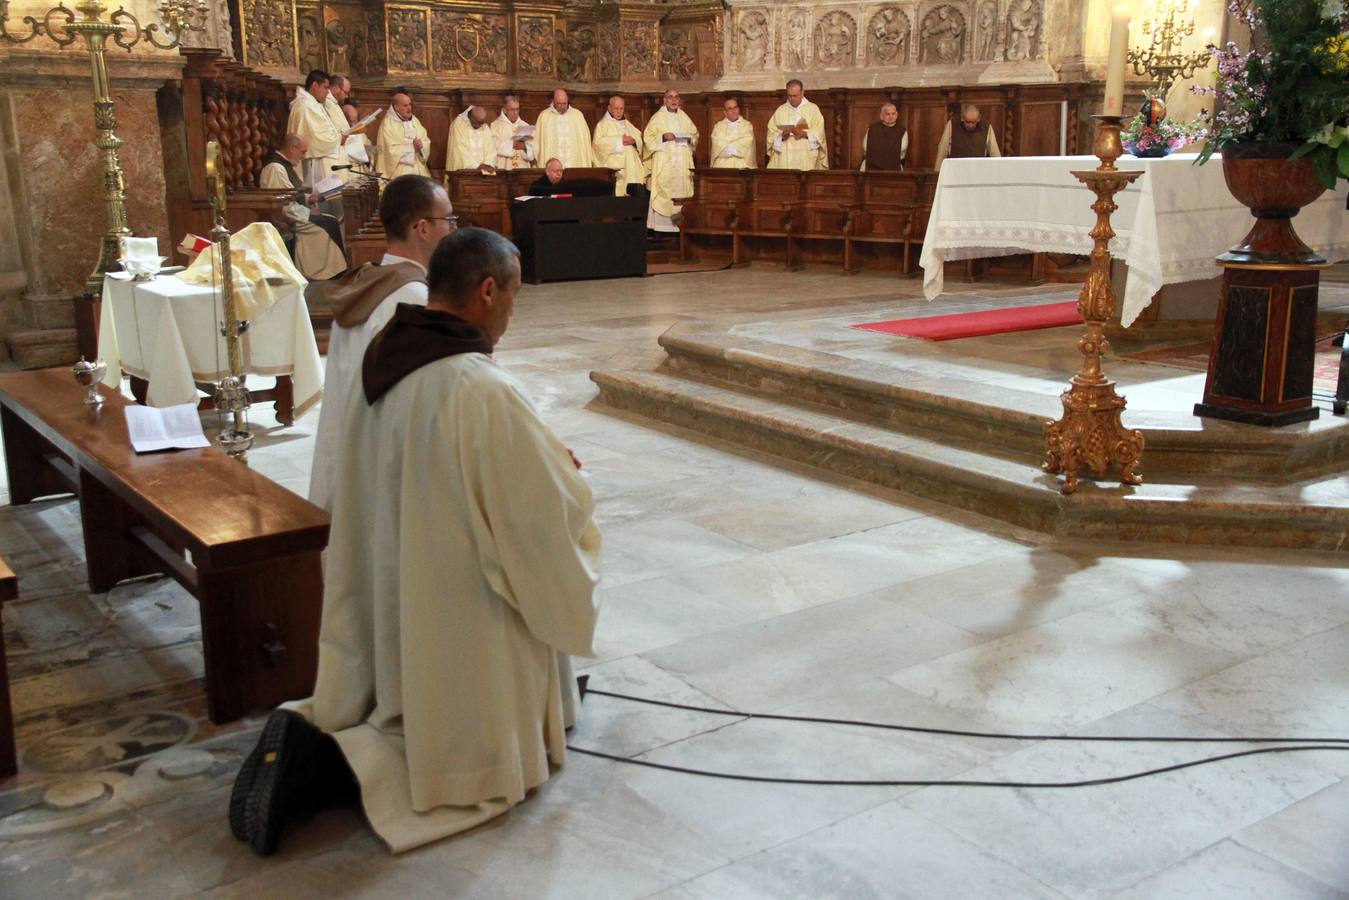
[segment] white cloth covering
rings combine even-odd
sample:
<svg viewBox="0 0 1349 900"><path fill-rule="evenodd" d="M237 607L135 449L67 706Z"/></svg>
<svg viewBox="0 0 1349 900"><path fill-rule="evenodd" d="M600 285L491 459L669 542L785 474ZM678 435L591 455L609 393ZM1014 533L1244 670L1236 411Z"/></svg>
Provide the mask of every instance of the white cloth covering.
<svg viewBox="0 0 1349 900"><path fill-rule="evenodd" d="M1095 224L1094 195L1070 172L1093 169L1100 163L1095 156L949 159L942 165L920 258L926 298L935 299L943 290L943 264L948 261L1031 252L1089 254L1092 244L1089 232ZM1120 305L1122 325L1129 326L1164 285L1211 279L1222 274L1213 259L1239 242L1254 224L1250 211L1230 196L1217 155L1204 166L1194 166L1194 154L1175 154L1161 159L1119 158L1117 168L1128 171L1142 170L1145 174L1113 198L1119 207L1110 220L1117 235L1110 243L1111 254L1128 266L1125 294ZM1345 209L1346 186L1342 182L1303 210L1292 222L1302 240L1332 262L1349 259L1349 215Z"/></svg>
<svg viewBox="0 0 1349 900"><path fill-rule="evenodd" d="M220 294L209 285L188 284L173 276L160 276L148 283L136 283L112 273L105 277L101 305L98 354L108 363L104 382L119 389L123 372L148 380L147 405L161 407L197 402L196 382L216 382L229 372L227 346L218 329L223 317ZM322 395L320 359L301 286L287 284L273 288L276 302L252 321L249 329L240 337L244 373L267 376L292 375L295 418L301 417Z"/></svg>
<svg viewBox="0 0 1349 900"><path fill-rule="evenodd" d="M363 807L372 828L397 853L475 826L519 802L565 760L565 727L574 721L576 698L568 654L590 655L597 614L594 598L601 542L589 488L562 445L540 418L516 380L483 354L461 354L428 364L407 376L372 406L358 388L349 397L330 543L325 558L325 592L315 696L292 706L334 737L359 781Z"/></svg>
<svg viewBox="0 0 1349 900"><path fill-rule="evenodd" d="M358 390L362 361L371 340L391 319L398 303L426 306L428 291L426 284L414 282L401 286L384 299L365 322L349 328L333 323L330 331L324 377L325 398L320 408L311 473L309 500L330 513L341 452L346 404L353 387ZM381 260L381 265L410 263L424 269L419 263L387 252Z"/></svg>

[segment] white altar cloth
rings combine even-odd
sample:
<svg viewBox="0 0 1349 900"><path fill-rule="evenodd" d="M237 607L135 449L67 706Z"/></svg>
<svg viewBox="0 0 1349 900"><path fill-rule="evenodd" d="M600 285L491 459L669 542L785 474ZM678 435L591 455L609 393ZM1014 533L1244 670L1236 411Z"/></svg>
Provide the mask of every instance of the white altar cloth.
<svg viewBox="0 0 1349 900"><path fill-rule="evenodd" d="M1089 232L1095 223L1094 194L1069 173L1094 168L1100 163L1095 156L949 159L942 166L920 258L926 296L930 301L942 293L944 262L1025 252L1089 254L1092 244ZM1240 241L1254 224L1249 210L1232 198L1225 184L1219 155L1203 166L1194 166L1195 154L1177 154L1161 159L1119 158L1117 168L1145 174L1114 197L1119 207L1110 220L1117 235L1110 243L1111 254L1127 265L1127 281L1121 308L1122 325L1129 326L1164 285L1215 278L1222 274L1213 259ZM1349 258L1349 216L1345 209L1346 190L1342 181L1335 191L1327 191L1292 220L1301 239L1333 263Z"/></svg>
<svg viewBox="0 0 1349 900"><path fill-rule="evenodd" d="M122 371L148 381L147 405L161 407L197 401L196 382L217 382L228 373L228 349L220 330L224 315L220 295L209 286L188 284L171 275L159 276L150 282L137 283L117 272L104 277L98 352L108 365L104 382L120 390ZM321 362L301 286L286 285L275 288L277 302L254 321L240 339L244 374L293 377L294 415L297 419L320 399L322 391Z"/></svg>

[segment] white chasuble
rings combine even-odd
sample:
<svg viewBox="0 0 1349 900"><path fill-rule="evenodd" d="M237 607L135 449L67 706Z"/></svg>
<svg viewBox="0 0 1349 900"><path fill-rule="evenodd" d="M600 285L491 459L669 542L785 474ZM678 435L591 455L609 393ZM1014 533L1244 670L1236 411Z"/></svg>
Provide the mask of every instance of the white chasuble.
<svg viewBox="0 0 1349 900"><path fill-rule="evenodd" d="M338 163L341 155L341 131L337 129L325 108L310 94L302 88L297 88L295 96L291 103L286 132L298 134L305 139L307 146L305 160L319 160L318 178L332 174L331 166Z"/></svg>
<svg viewBox="0 0 1349 900"><path fill-rule="evenodd" d="M530 167L535 163L536 157L537 137L532 127L521 117L512 122L503 111L490 127L495 141L495 165L497 169L505 171ZM526 147L522 150L514 147L518 134L519 138L531 137L523 142Z"/></svg>
<svg viewBox="0 0 1349 900"><path fill-rule="evenodd" d="M496 148L494 136L489 125L485 124L479 127L474 127L469 117L473 107L469 106L452 122L447 166L450 171L470 169L475 170L484 165L496 166Z"/></svg>
<svg viewBox="0 0 1349 900"><path fill-rule="evenodd" d="M664 106L650 118L644 131L645 151L650 169L651 211L648 226L663 231L677 230L671 220L679 211L673 200L692 197L694 189L692 173L694 166L693 152L698 138L698 131L690 117L682 110L671 112ZM666 134L674 135L674 140L663 140Z"/></svg>
<svg viewBox="0 0 1349 900"><path fill-rule="evenodd" d="M567 654L590 655L598 612L594 600L601 543L589 487L515 379L481 353L463 353L430 363L409 374L371 406L359 384L349 397L326 569L316 695L293 706L334 737L360 783L362 805L373 830L397 853L473 827L518 803L565 761L565 728L575 720L576 690Z"/></svg>
<svg viewBox="0 0 1349 900"><path fill-rule="evenodd" d="M428 163L430 152L430 141L426 131L415 115L406 120L401 119L391 106L383 115L377 136L376 149L376 170L390 180L404 174L430 175ZM416 139L422 143L419 150L415 144Z"/></svg>
<svg viewBox="0 0 1349 900"><path fill-rule="evenodd" d="M712 132L710 154L712 168L757 168L756 144L752 125L743 117L733 122L725 118L715 125Z"/></svg>
<svg viewBox="0 0 1349 900"><path fill-rule="evenodd" d="M332 160L330 166L335 165L347 165L351 163L346 147L345 139L341 136L347 132L350 126L340 105L330 93L325 99L323 106L325 112L338 135L337 155ZM347 169L338 169L332 171L344 184L351 179L351 171Z"/></svg>
<svg viewBox="0 0 1349 900"><path fill-rule="evenodd" d="M616 120L607 111L596 126L593 141L593 152L597 165L617 171L614 194L626 197L628 184L645 184L648 173L643 160L643 135L628 119ZM624 144L622 140L625 136L633 139L633 145Z"/></svg>
<svg viewBox="0 0 1349 900"><path fill-rule="evenodd" d="M793 169L809 171L828 168L828 158L823 116L818 107L807 99L803 99L798 107L793 107L788 103L783 103L769 121L767 130L768 168ZM788 138L783 135L781 128L795 126L801 121L806 124L806 138Z"/></svg>
<svg viewBox="0 0 1349 900"><path fill-rule="evenodd" d="M551 104L541 112L537 121L538 152L537 161L540 166L545 166L550 159L559 159L565 168L587 168L595 166L592 152L590 131L582 114L570 106L565 114L559 114Z"/></svg>

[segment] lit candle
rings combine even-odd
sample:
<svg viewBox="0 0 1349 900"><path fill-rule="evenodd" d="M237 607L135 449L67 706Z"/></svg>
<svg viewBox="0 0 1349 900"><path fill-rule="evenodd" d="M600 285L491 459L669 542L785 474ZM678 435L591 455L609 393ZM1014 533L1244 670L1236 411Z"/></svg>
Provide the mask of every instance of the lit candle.
<svg viewBox="0 0 1349 900"><path fill-rule="evenodd" d="M1103 112L1106 115L1123 116L1123 96L1129 36L1130 15L1129 8L1121 5L1114 8L1113 13Z"/></svg>

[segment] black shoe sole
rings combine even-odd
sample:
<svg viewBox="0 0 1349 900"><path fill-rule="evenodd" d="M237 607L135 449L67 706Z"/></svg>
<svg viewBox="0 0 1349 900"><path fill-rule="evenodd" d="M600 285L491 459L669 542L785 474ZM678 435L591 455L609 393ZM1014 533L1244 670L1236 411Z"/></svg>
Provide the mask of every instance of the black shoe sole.
<svg viewBox="0 0 1349 900"><path fill-rule="evenodd" d="M259 740L240 768L232 789L229 807L229 821L231 832L238 841L251 843L257 824L248 813L248 801L255 783L263 754L262 740L260 735Z"/></svg>
<svg viewBox="0 0 1349 900"><path fill-rule="evenodd" d="M311 762L313 740L318 731L299 714L285 710L276 710L269 717L259 740L258 757L247 793L240 802L240 830L247 835L252 849L260 856L271 856L278 847L283 826L295 803L295 790L303 774L295 768Z"/></svg>

